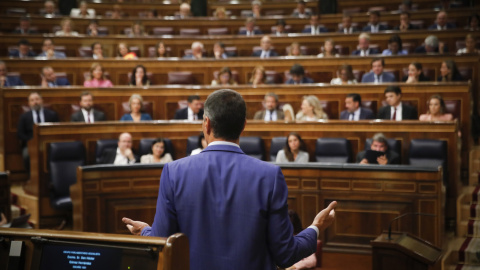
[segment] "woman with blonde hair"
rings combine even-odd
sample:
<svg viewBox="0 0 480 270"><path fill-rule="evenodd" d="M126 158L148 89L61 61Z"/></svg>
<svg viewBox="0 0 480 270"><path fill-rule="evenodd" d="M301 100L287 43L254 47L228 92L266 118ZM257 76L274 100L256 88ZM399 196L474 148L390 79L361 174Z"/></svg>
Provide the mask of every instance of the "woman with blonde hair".
<svg viewBox="0 0 480 270"><path fill-rule="evenodd" d="M113 85L111 81L106 78L105 73L102 66L98 63L93 63L90 69L90 78L84 82L84 87L91 87L100 88L113 87Z"/></svg>
<svg viewBox="0 0 480 270"><path fill-rule="evenodd" d="M215 11L214 12L214 17L217 19L226 19L227 15L226 17L226 9L223 7L217 7Z"/></svg>
<svg viewBox="0 0 480 270"><path fill-rule="evenodd" d="M284 113L284 118L285 122L290 122L295 120L295 116L293 108L290 104L284 104L282 107L282 109Z"/></svg>
<svg viewBox="0 0 480 270"><path fill-rule="evenodd" d="M255 67L252 73L252 75L249 81L249 83L253 85L254 86L266 84L266 74L265 70L263 66L260 65Z"/></svg>
<svg viewBox="0 0 480 270"><path fill-rule="evenodd" d="M55 32L55 36L76 36L80 35L77 33L79 32L73 31L74 26L73 21L69 18L64 18L61 22L61 26L62 30Z"/></svg>
<svg viewBox="0 0 480 270"><path fill-rule="evenodd" d="M297 42L293 42L290 46L288 53L288 56L302 56L301 47L299 43Z"/></svg>
<svg viewBox="0 0 480 270"><path fill-rule="evenodd" d="M296 120L299 121L315 121L323 119L328 119L328 115L324 112L322 108L319 100L316 96L312 95L306 95L308 96L304 96L302 101L301 110L296 116Z"/></svg>
<svg viewBox="0 0 480 270"><path fill-rule="evenodd" d="M121 42L121 43L118 44L117 51L117 56L118 58L122 58L128 60L136 59L138 58L136 54L133 51L132 53L126 43Z"/></svg>
<svg viewBox="0 0 480 270"><path fill-rule="evenodd" d="M125 114L121 117L120 121L131 121L136 122L152 120L151 116L147 113L142 113L143 107L143 99L141 95L137 94L134 94L130 97L129 101L130 113Z"/></svg>
<svg viewBox="0 0 480 270"><path fill-rule="evenodd" d="M419 120L422 121L449 121L453 120L453 115L449 113L446 113L446 107L445 103L443 99L440 95L432 95L429 99L427 103L428 105L428 110L426 114L424 114L420 115Z"/></svg>

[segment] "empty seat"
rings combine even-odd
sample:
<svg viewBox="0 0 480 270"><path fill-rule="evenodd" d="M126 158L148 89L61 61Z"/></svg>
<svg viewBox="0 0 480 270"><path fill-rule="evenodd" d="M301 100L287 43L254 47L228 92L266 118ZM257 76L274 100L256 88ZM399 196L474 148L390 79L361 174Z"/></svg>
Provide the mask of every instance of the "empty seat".
<svg viewBox="0 0 480 270"><path fill-rule="evenodd" d="M138 154L138 158L139 158L144 155L146 155L152 153L151 149L152 143L157 139L155 138L144 138L140 140ZM169 153L172 157L172 159L175 159L174 152L173 144L169 138L163 138L163 139L165 143L165 153Z"/></svg>
<svg viewBox="0 0 480 270"><path fill-rule="evenodd" d="M152 31L153 35L172 35L174 34L174 30L173 27L154 27Z"/></svg>
<svg viewBox="0 0 480 270"><path fill-rule="evenodd" d="M173 72L168 72L168 84L176 84L185 85L194 84L195 81L192 72L184 71L175 71Z"/></svg>
<svg viewBox="0 0 480 270"><path fill-rule="evenodd" d="M89 46L83 46L78 49L78 56L81 57L87 58L91 58L93 54L92 51L91 47Z"/></svg>
<svg viewBox="0 0 480 270"><path fill-rule="evenodd" d="M276 161L276 157L279 151L285 147L287 141L287 137L275 137L271 139L270 154L270 161Z"/></svg>
<svg viewBox="0 0 480 270"><path fill-rule="evenodd" d="M191 152L196 149L199 148L199 136L193 135L195 136L189 136L187 139L187 145L186 152L187 156L191 155Z"/></svg>
<svg viewBox="0 0 480 270"><path fill-rule="evenodd" d="M224 27L222 28L208 28L208 35L225 35L229 34L229 32L228 28Z"/></svg>
<svg viewBox="0 0 480 270"><path fill-rule="evenodd" d="M27 12L25 8L7 8L6 10L6 14L9 15L25 15Z"/></svg>
<svg viewBox="0 0 480 270"><path fill-rule="evenodd" d="M117 147L118 145L118 139L99 139L101 140L97 140L96 145L95 158L96 156L96 164L100 164L101 163L101 159L103 154L106 149L112 149Z"/></svg>
<svg viewBox="0 0 480 270"><path fill-rule="evenodd" d="M335 49L338 54L341 55L348 55L350 54L349 49L349 47L348 46L344 46L337 44L336 46L335 44Z"/></svg>
<svg viewBox="0 0 480 270"><path fill-rule="evenodd" d="M422 20L411 20L410 23L415 27L419 29L424 29L424 21Z"/></svg>
<svg viewBox="0 0 480 270"><path fill-rule="evenodd" d="M461 114L461 101L459 100L445 100L446 113L448 113L452 114L454 119L459 119L460 122L461 120L460 118Z"/></svg>
<svg viewBox="0 0 480 270"><path fill-rule="evenodd" d="M399 155L399 159L401 160L402 149L401 146L401 141L391 138L389 139L387 139L387 144L388 150L394 151L395 153ZM365 150L369 150L371 149L371 145L373 141L372 138L368 138L365 142Z"/></svg>
<svg viewBox="0 0 480 270"><path fill-rule="evenodd" d="M234 57L238 55L238 50L236 46L226 46L225 49L225 54L230 57Z"/></svg>
<svg viewBox="0 0 480 270"><path fill-rule="evenodd" d="M471 67L461 66L463 67L458 67L458 70L462 77L464 82L465 81L472 80L473 76L473 69Z"/></svg>
<svg viewBox="0 0 480 270"><path fill-rule="evenodd" d="M243 152L248 155L255 158L262 160L263 160L264 152L264 145L262 139L259 137L240 137L239 145Z"/></svg>
<svg viewBox="0 0 480 270"><path fill-rule="evenodd" d="M349 163L352 159L352 153L350 143L347 139L343 138L318 138L316 142L315 154L315 158L317 162L340 163Z"/></svg>
<svg viewBox="0 0 480 270"><path fill-rule="evenodd" d="M141 57L141 54L140 47L136 46L130 46L129 48L130 52L134 52L135 53L137 57Z"/></svg>
<svg viewBox="0 0 480 270"><path fill-rule="evenodd" d="M361 70L353 70L353 74L357 82L361 82L362 78L365 73L365 71Z"/></svg>
<svg viewBox="0 0 480 270"><path fill-rule="evenodd" d="M191 36L200 35L200 29L196 28L181 28L179 32L179 35L182 36Z"/></svg>
<svg viewBox="0 0 480 270"><path fill-rule="evenodd" d="M428 139L414 139L410 141L409 160L409 165L433 167L441 166L444 167L444 171L446 170L447 160L447 141Z"/></svg>
<svg viewBox="0 0 480 270"><path fill-rule="evenodd" d="M241 10L241 17L252 17L253 15L253 11L251 10Z"/></svg>
<svg viewBox="0 0 480 270"><path fill-rule="evenodd" d="M77 176L76 178L77 167L85 165L85 148L83 143L75 141L76 142L54 142L49 145L49 164L51 187L50 201L53 208L61 210L72 210L72 202L69 191L70 185L76 183Z"/></svg>
<svg viewBox="0 0 480 270"><path fill-rule="evenodd" d="M266 10L265 12L265 16L283 16L285 12L283 11L285 10L276 9L278 10Z"/></svg>
<svg viewBox="0 0 480 270"><path fill-rule="evenodd" d="M267 70L265 71L266 79L266 83L269 84L281 84L283 81L282 75L276 71L272 70Z"/></svg>

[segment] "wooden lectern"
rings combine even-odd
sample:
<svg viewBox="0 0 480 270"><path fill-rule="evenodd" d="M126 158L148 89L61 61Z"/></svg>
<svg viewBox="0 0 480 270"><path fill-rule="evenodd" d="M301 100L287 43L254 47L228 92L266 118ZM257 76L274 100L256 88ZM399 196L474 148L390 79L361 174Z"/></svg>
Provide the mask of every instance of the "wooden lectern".
<svg viewBox="0 0 480 270"><path fill-rule="evenodd" d="M371 242L372 250L372 270L380 270L384 269L395 270L403 270L407 269L412 270L427 270L431 266L435 264L441 256L442 251L428 242L407 233L393 232L391 234L391 240L388 239L388 232L384 232Z"/></svg>

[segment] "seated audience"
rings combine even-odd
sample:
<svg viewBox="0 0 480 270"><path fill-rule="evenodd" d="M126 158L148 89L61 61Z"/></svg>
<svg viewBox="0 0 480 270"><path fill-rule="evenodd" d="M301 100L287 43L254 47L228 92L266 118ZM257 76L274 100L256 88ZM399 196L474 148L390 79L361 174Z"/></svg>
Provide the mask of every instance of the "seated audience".
<svg viewBox="0 0 480 270"><path fill-rule="evenodd" d="M367 73L362 76L362 83L378 83L395 82L396 80L394 74L388 72L384 72L384 69L385 63L383 58L373 58L371 62L372 69L371 72Z"/></svg>
<svg viewBox="0 0 480 270"><path fill-rule="evenodd" d="M358 38L359 42L358 46L357 47L358 49L352 52L352 55L363 56L367 56L380 53L377 48L370 48L370 35L366 33L361 33Z"/></svg>
<svg viewBox="0 0 480 270"><path fill-rule="evenodd" d="M350 15L345 14L342 19L341 29L340 27L338 31L339 32L346 34L351 34L359 31L358 30L356 27L352 26L352 19Z"/></svg>
<svg viewBox="0 0 480 270"><path fill-rule="evenodd" d="M476 37L473 36L473 34L467 34L466 38L465 39L465 48L459 49L457 52L457 54L476 54L480 53L480 49L479 51L476 47Z"/></svg>
<svg viewBox="0 0 480 270"><path fill-rule="evenodd" d="M190 154L190 155L194 155L199 154L202 150L208 146L208 145L204 136L203 132L201 132L198 138L198 148L194 149Z"/></svg>
<svg viewBox="0 0 480 270"><path fill-rule="evenodd" d="M443 60L440 70L440 75L437 80L437 81L441 82L445 82L462 81L464 80L458 69L456 64L453 60L449 59L444 61Z"/></svg>
<svg viewBox="0 0 480 270"><path fill-rule="evenodd" d="M130 98L129 100L129 104L130 112L125 114L121 117L120 121L131 121L135 122L146 121L152 120L151 116L147 113L143 113L143 99L141 95L137 94L133 94Z"/></svg>
<svg viewBox="0 0 480 270"><path fill-rule="evenodd" d="M293 42L290 46L289 50L288 51L288 56L302 56L300 45L298 42Z"/></svg>
<svg viewBox="0 0 480 270"><path fill-rule="evenodd" d="M158 13L156 9L153 8L146 11L146 18L150 19L154 19L161 18L161 16L158 16Z"/></svg>
<svg viewBox="0 0 480 270"><path fill-rule="evenodd" d="M423 73L423 69L422 64L417 62L414 62L408 65L408 75L403 77L402 81L408 83L413 83L430 81L428 77L426 77Z"/></svg>
<svg viewBox="0 0 480 270"><path fill-rule="evenodd" d="M18 26L13 32L15 34L38 34L38 31L31 27L31 18L27 16L24 16L20 18L19 28Z"/></svg>
<svg viewBox="0 0 480 270"><path fill-rule="evenodd" d="M356 84L357 82L355 78L353 73L352 66L348 64L344 64L338 68L337 73L337 78L333 78L330 83L330 84L334 85L349 84Z"/></svg>
<svg viewBox="0 0 480 270"><path fill-rule="evenodd" d="M117 51L117 58L120 58L128 60L133 60L138 59L138 58L135 52L131 52L129 48L126 43L121 42L121 43L118 44Z"/></svg>
<svg viewBox="0 0 480 270"><path fill-rule="evenodd" d="M418 29L418 27L410 23L410 13L406 11L404 11L400 14L399 25L395 26L393 30L401 31L414 30Z"/></svg>
<svg viewBox="0 0 480 270"><path fill-rule="evenodd" d="M67 78L62 77L58 78L57 78L55 73L52 67L48 66L42 68L41 75L41 86L44 87L50 87L65 86L69 86L70 84Z"/></svg>
<svg viewBox="0 0 480 270"><path fill-rule="evenodd" d="M213 54L215 59L224 59L228 58L227 54L225 52L225 45L224 43L219 41L214 44L213 50Z"/></svg>
<svg viewBox="0 0 480 270"><path fill-rule="evenodd" d="M70 17L75 18L95 18L96 13L94 9L88 8L88 5L86 1L81 1L79 5L79 8L73 8L70 13Z"/></svg>
<svg viewBox="0 0 480 270"><path fill-rule="evenodd" d="M98 30L98 21L95 19L94 19L90 20L90 21L86 31L86 35L95 37L99 35Z"/></svg>
<svg viewBox="0 0 480 270"><path fill-rule="evenodd" d="M312 95L306 95L308 96L304 96L302 102L301 107L301 111L297 113L296 118L297 121L317 121L323 119L328 119L328 115L324 112L319 100L316 96Z"/></svg>
<svg viewBox="0 0 480 270"><path fill-rule="evenodd" d="M245 29L240 30L238 33L238 35L244 35L248 36L259 35L263 34L261 30L257 29L255 29L255 25L256 23L255 18L251 17L247 17L245 23Z"/></svg>
<svg viewBox="0 0 480 270"><path fill-rule="evenodd" d="M260 44L261 50L255 51L252 54L252 56L257 57L264 58L268 58L272 57L279 56L277 52L272 48L271 38L267 35L266 35L262 37Z"/></svg>
<svg viewBox="0 0 480 270"><path fill-rule="evenodd" d="M182 119L191 121L202 120L203 120L203 118L204 112L202 108L202 104L198 95L191 95L190 97L189 95L187 102L188 102L188 106L186 108L178 109L175 113L174 119L177 120L182 120Z"/></svg>
<svg viewBox="0 0 480 270"><path fill-rule="evenodd" d="M132 164L136 163L136 157L132 149L132 137L130 133L122 133L119 137L118 144L117 148L110 149L106 149L103 153L101 159L101 164L106 164L123 165Z"/></svg>
<svg viewBox="0 0 480 270"><path fill-rule="evenodd" d="M106 117L104 113L100 111L93 108L93 95L87 91L83 91L80 96L80 100L79 104L81 109L71 115L71 122L76 122L93 123L99 121L106 121Z"/></svg>
<svg viewBox="0 0 480 270"><path fill-rule="evenodd" d="M299 163L309 163L309 154L306 149L306 145L299 134L295 132L291 132L287 137L287 142L283 149L278 152L276 158L276 163L286 163L290 162Z"/></svg>
<svg viewBox="0 0 480 270"><path fill-rule="evenodd" d="M278 109L279 98L278 97L275 93L271 92L265 95L264 100L264 104L265 110L261 110L256 112L254 116L254 120L275 121L284 119L284 114L283 110Z"/></svg>
<svg viewBox="0 0 480 270"><path fill-rule="evenodd" d="M425 44L418 47L413 51L416 53L438 53L443 54L443 53L448 51L444 43L439 41L437 37L433 35L428 35L423 43Z"/></svg>
<svg viewBox="0 0 480 270"><path fill-rule="evenodd" d="M340 115L340 119L343 120L355 121L369 119L375 119L375 117L373 113L370 109L361 107L362 103L361 102L361 97L359 94L355 93L351 93L349 94L348 94L345 100L345 106L346 110L342 111Z"/></svg>
<svg viewBox="0 0 480 270"><path fill-rule="evenodd" d="M100 63L93 63L90 69L89 79L84 82L84 87L101 88L113 87L113 85L111 81L107 79L104 71L103 68Z"/></svg>
<svg viewBox="0 0 480 270"><path fill-rule="evenodd" d="M179 6L179 13L175 17L179 19L185 19L191 17L191 5L185 2Z"/></svg>
<svg viewBox="0 0 480 270"><path fill-rule="evenodd" d="M391 36L388 42L388 49L385 49L382 53L382 55L388 55L386 56L397 55L407 55L408 53L408 51L403 49L402 42L401 38L397 35L396 34Z"/></svg>
<svg viewBox="0 0 480 270"><path fill-rule="evenodd" d="M47 0L44 4L44 9L39 11L42 16L49 17L49 18L61 15L56 8L55 3L55 2L51 0Z"/></svg>
<svg viewBox="0 0 480 270"><path fill-rule="evenodd" d="M391 85L386 88L384 92L386 102L388 105L380 108L377 118L380 119L397 121L406 120L417 120L418 116L417 109L402 102L402 97L401 88L397 86Z"/></svg>
<svg viewBox="0 0 480 270"><path fill-rule="evenodd" d="M161 138L157 138L152 142L151 149L151 154L149 154L141 156L140 163L144 164L161 163L167 163L173 161L172 157L169 152L168 154L165 150L165 141Z"/></svg>
<svg viewBox="0 0 480 270"><path fill-rule="evenodd" d="M107 16L105 17L109 17L113 19L123 19L121 18L126 17L126 15L122 10L121 6L117 4L116 3L113 7L113 11L111 12L110 16L105 15Z"/></svg>
<svg viewBox="0 0 480 270"><path fill-rule="evenodd" d="M449 121L453 120L453 115L449 113L446 113L446 108L445 103L443 99L440 95L433 95L429 98L428 103L428 110L426 114L421 114L419 118L420 121Z"/></svg>
<svg viewBox="0 0 480 270"><path fill-rule="evenodd" d="M299 64L295 64L291 67L290 72L291 78L286 81L285 84L303 84L314 83L314 81L312 79L305 76L305 72L303 66L302 66Z"/></svg>
<svg viewBox="0 0 480 270"><path fill-rule="evenodd" d="M25 85L24 83L19 76L7 76L8 70L7 72L7 68L5 62L0 60L0 88L5 87L19 86L23 86Z"/></svg>
<svg viewBox="0 0 480 270"><path fill-rule="evenodd" d="M216 79L212 80L211 85L214 86L228 86L237 85L237 84L233 78L232 73L229 67L224 67L219 71L218 76Z"/></svg>
<svg viewBox="0 0 480 270"><path fill-rule="evenodd" d="M150 86L151 83L149 79L148 78L146 68L142 65L138 65L132 70L132 74L130 80L130 86L135 86L139 87Z"/></svg>
<svg viewBox="0 0 480 270"><path fill-rule="evenodd" d="M138 21L134 22L131 28L131 32L128 35L128 37L141 37L148 36L148 35L145 31L144 27L141 21Z"/></svg>
<svg viewBox="0 0 480 270"><path fill-rule="evenodd" d="M371 150L380 152L384 152L386 154L378 156L375 163L370 163L366 157L367 153L365 150L357 154L357 161L361 164L376 164L380 165L393 164L400 164L400 159L399 155L395 152L389 149L388 148L387 138L385 137L383 133L376 133L372 139L372 143L370 149Z"/></svg>
<svg viewBox="0 0 480 270"><path fill-rule="evenodd" d="M304 28L302 32L303 33L304 33L315 35L319 35L317 34L328 32L328 30L319 23L319 15L315 14L310 17L310 23L309 27Z"/></svg>
<svg viewBox="0 0 480 270"><path fill-rule="evenodd" d="M286 27L286 23L284 19L278 19L276 22L274 32L271 34L275 34L276 36L280 36L284 34L288 34L288 31L284 28Z"/></svg>
<svg viewBox="0 0 480 270"><path fill-rule="evenodd" d="M255 87L259 85L267 84L266 83L266 79L267 79L265 70L263 66L256 66L252 72L252 75L249 81L249 84L251 84Z"/></svg>
<svg viewBox="0 0 480 270"><path fill-rule="evenodd" d="M183 56L183 59L202 59L203 57L203 53L204 47L203 43L199 42L200 41L196 41L192 43L191 48L192 54Z"/></svg>
<svg viewBox="0 0 480 270"><path fill-rule="evenodd" d="M320 49L321 53L316 56L318 57L339 57L339 56L335 51L335 44L333 40L329 38L325 40L324 44Z"/></svg>
<svg viewBox="0 0 480 270"><path fill-rule="evenodd" d="M299 261L292 266L287 268L286 269L286 270L297 269L312 269L316 268L317 260L316 254L312 253L311 255ZM297 213L293 210L288 210L288 212L289 218L293 226L293 234L296 235L302 231L303 229L301 221ZM321 240L317 240L317 242L319 241Z"/></svg>
<svg viewBox="0 0 480 270"><path fill-rule="evenodd" d="M454 29L456 28L455 24L448 22L448 19L447 14L445 11L441 11L437 13L437 15L435 23L428 28L430 30L441 30Z"/></svg>
<svg viewBox="0 0 480 270"><path fill-rule="evenodd" d="M477 14L472 14L468 19L468 23L466 27L465 28L472 31L480 31L480 16Z"/></svg>
<svg viewBox="0 0 480 270"><path fill-rule="evenodd" d="M225 19L227 18L227 14L225 8L223 7L217 7L213 14L213 16L217 19Z"/></svg>
<svg viewBox="0 0 480 270"><path fill-rule="evenodd" d="M99 42L95 42L91 45L92 53L92 58L96 60L97 59L104 59L103 50L103 45Z"/></svg>
<svg viewBox="0 0 480 270"><path fill-rule="evenodd" d="M293 108L290 104L284 104L282 108L284 114L284 118L285 122L291 122L295 120L295 114Z"/></svg>
<svg viewBox="0 0 480 270"><path fill-rule="evenodd" d="M61 22L61 28L63 29L56 32L55 31L55 36L77 36L79 35L78 32L72 30L74 26L74 24L70 18L64 18Z"/></svg>
<svg viewBox="0 0 480 270"><path fill-rule="evenodd" d="M303 0L298 0L296 9L292 12L291 16L293 17L300 18L307 18L311 16L312 16L312 12L310 8L306 8L306 2Z"/></svg>
<svg viewBox="0 0 480 270"><path fill-rule="evenodd" d="M371 11L369 17L369 21L368 25L363 28L362 31L365 32L376 33L380 31L385 31L389 29L384 25L380 24L380 12L378 11Z"/></svg>
<svg viewBox="0 0 480 270"><path fill-rule="evenodd" d="M401 4L399 6L399 11L402 12L409 11L413 10L413 4L411 0L403 0Z"/></svg>
<svg viewBox="0 0 480 270"><path fill-rule="evenodd" d="M159 59L163 58L168 57L168 53L166 49L165 45L163 41L159 41L156 47L156 57Z"/></svg>
<svg viewBox="0 0 480 270"><path fill-rule="evenodd" d="M252 0L252 17L256 18L260 18L262 16L261 13L262 6L262 2L258 0L254 0L253 2Z"/></svg>
<svg viewBox="0 0 480 270"><path fill-rule="evenodd" d="M24 58L31 57L35 57L36 55L30 48L32 47L31 46L28 40L24 39L23 39L18 42L18 49L10 51L9 53L9 57L18 58Z"/></svg>
<svg viewBox="0 0 480 270"><path fill-rule="evenodd" d="M33 135L33 128L34 124L37 124L49 122L59 122L59 119L57 113L49 109L43 107L43 100L41 96L38 92L31 92L28 96L28 105L31 110L20 115L19 121L17 127L17 134L18 138L21 143L22 151L22 155L25 168L29 173L30 169L30 161L28 149L27 145L28 141L32 139Z"/></svg>
<svg viewBox="0 0 480 270"><path fill-rule="evenodd" d="M48 38L46 39L44 39L42 47L42 53L41 53L37 56L41 57L45 57L49 59L55 58L56 59L61 59L66 58L66 57L65 53L53 50L55 49L54 44L52 39Z"/></svg>

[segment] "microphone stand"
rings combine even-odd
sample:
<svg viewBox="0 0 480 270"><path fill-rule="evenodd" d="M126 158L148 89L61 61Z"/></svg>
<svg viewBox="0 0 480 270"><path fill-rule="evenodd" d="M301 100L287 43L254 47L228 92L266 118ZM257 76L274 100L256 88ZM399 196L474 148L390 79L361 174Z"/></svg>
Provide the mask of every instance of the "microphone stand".
<svg viewBox="0 0 480 270"><path fill-rule="evenodd" d="M430 216L435 216L437 215L433 214L418 212L409 212L404 214L403 214L397 217L390 221L390 223L388 229L388 240L392 240L391 235L391 229L393 222L399 219L409 215L413 215Z"/></svg>

